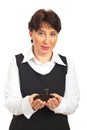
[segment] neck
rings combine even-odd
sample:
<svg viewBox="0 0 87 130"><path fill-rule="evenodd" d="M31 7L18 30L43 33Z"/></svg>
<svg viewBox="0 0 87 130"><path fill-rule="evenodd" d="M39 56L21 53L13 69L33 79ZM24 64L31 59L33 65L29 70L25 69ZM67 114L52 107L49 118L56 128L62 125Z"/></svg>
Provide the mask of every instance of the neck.
<svg viewBox="0 0 87 130"><path fill-rule="evenodd" d="M36 59L43 64L49 62L51 60L53 52L51 51L50 51L47 53L39 53L36 49L32 48L32 50Z"/></svg>
<svg viewBox="0 0 87 130"><path fill-rule="evenodd" d="M46 56L48 55L44 56L35 56L37 60L38 60L43 64L49 62L51 59L52 55L50 56Z"/></svg>
<svg viewBox="0 0 87 130"><path fill-rule="evenodd" d="M36 55L34 51L35 58L43 64L49 62L51 60L53 52L52 54L52 52L47 54L41 55L37 54L36 52Z"/></svg>

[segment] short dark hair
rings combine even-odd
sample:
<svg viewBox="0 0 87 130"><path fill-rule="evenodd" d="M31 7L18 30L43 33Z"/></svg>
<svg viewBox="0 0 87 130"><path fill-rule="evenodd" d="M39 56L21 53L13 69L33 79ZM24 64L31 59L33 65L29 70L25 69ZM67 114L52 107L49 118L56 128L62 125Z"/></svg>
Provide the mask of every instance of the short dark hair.
<svg viewBox="0 0 87 130"><path fill-rule="evenodd" d="M37 31L40 27L41 23L45 22L49 25L51 25L49 26L53 28L59 33L61 29L61 21L58 15L52 10L51 10L40 9L36 11L32 17L31 18L29 23L28 21L28 28L30 31L35 30Z"/></svg>

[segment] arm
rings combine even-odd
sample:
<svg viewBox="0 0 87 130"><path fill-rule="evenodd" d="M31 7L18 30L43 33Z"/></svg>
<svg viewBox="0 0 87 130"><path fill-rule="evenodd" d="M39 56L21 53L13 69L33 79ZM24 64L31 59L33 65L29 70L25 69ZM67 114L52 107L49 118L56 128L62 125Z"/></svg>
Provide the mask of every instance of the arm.
<svg viewBox="0 0 87 130"><path fill-rule="evenodd" d="M64 97L60 97L62 96L55 94L53 95L59 99L58 101L55 99L54 98L52 103L52 99L49 100L47 104L47 106L50 108L51 107L55 113L59 113L67 115L71 114L77 109L80 96L79 91L77 80L77 79L74 66L72 62L68 59L68 71L66 77L66 84L65 88L66 86Z"/></svg>
<svg viewBox="0 0 87 130"><path fill-rule="evenodd" d="M14 57L11 62L8 72L7 80L6 83L4 91L5 95L5 105L10 112L15 115L18 115L23 114L28 118L35 112L32 108L29 102L29 97L30 97L29 95L23 98L20 91L19 75L18 70L18 66L17 68L15 57Z"/></svg>

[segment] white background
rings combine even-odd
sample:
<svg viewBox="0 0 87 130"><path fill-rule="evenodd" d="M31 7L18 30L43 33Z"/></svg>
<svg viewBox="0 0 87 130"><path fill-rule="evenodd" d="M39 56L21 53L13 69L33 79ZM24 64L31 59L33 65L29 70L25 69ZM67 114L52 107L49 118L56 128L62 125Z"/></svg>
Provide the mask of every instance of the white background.
<svg viewBox="0 0 87 130"><path fill-rule="evenodd" d="M86 59L87 51L87 45L86 47L87 41L87 35L86 37L87 31L87 16L86 12L87 12L86 0L42 0L44 1L36 0L0 0L0 121L1 121L0 125L0 129L4 130L8 130L9 125L11 120L11 114L4 106L4 93L3 91L5 84L7 74L10 61L13 55L22 52L20 51L25 51L29 49L30 45L29 43L30 41L28 34L27 24L30 19L30 18L34 12L38 9L43 8L48 9L52 9L60 16L62 23L62 29L59 35L59 39L56 50L57 51L62 54L65 55L71 59L72 59L75 65L80 91L80 95L81 95L79 107L74 114L73 114L69 116L69 120L71 128L71 130L86 130L87 128L86 122L87 122L85 117L87 116L87 87L87 57Z"/></svg>

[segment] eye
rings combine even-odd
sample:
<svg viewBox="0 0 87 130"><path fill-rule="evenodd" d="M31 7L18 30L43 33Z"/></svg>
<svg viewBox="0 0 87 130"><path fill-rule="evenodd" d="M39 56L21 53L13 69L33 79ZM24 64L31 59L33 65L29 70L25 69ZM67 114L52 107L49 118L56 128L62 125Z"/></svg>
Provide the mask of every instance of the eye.
<svg viewBox="0 0 87 130"><path fill-rule="evenodd" d="M55 37L57 34L53 32L54 33L49 34L53 37Z"/></svg>
<svg viewBox="0 0 87 130"><path fill-rule="evenodd" d="M36 32L40 35L44 35L44 32L39 30L39 31Z"/></svg>

